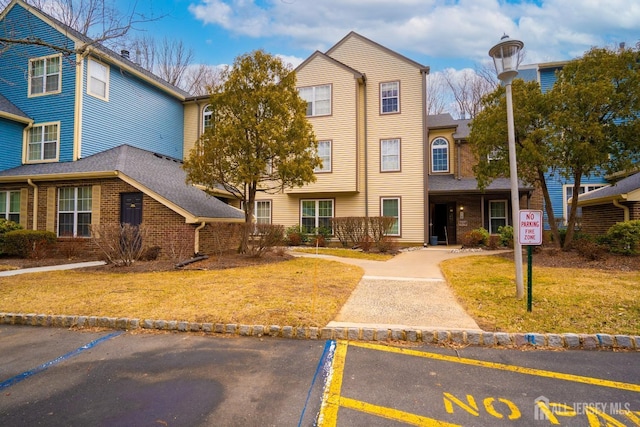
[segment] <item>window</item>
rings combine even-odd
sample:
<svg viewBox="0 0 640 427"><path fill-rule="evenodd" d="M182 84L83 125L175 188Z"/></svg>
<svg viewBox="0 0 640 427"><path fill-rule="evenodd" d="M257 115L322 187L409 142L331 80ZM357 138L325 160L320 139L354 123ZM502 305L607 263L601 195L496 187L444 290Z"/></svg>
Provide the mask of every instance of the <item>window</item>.
<svg viewBox="0 0 640 427"><path fill-rule="evenodd" d="M271 224L271 200L265 200L263 201L255 201L254 211L254 215L256 219L256 224Z"/></svg>
<svg viewBox="0 0 640 427"><path fill-rule="evenodd" d="M88 59L88 76L87 93L102 99L108 100L109 68L105 65L92 59Z"/></svg>
<svg viewBox="0 0 640 427"><path fill-rule="evenodd" d="M498 148L493 148L487 155L487 161L490 162L494 161L499 160L502 158L501 150Z"/></svg>
<svg viewBox="0 0 640 427"><path fill-rule="evenodd" d="M381 148L380 146L381 154L380 158L381 160L381 172L400 171L400 139L388 139L386 140L381 140Z"/></svg>
<svg viewBox="0 0 640 427"><path fill-rule="evenodd" d="M395 221L391 228L387 231L386 235L396 236L400 235L400 198L381 198L381 215L385 217L391 217L395 218Z"/></svg>
<svg viewBox="0 0 640 427"><path fill-rule="evenodd" d="M59 123L50 123L48 124L34 125L29 131L27 154L27 160L30 162L54 160L58 159L59 133Z"/></svg>
<svg viewBox="0 0 640 427"><path fill-rule="evenodd" d="M432 164L431 168L433 172L449 172L449 162L448 158L449 150L449 144L447 140L443 138L436 138L432 143L431 154Z"/></svg>
<svg viewBox="0 0 640 427"><path fill-rule="evenodd" d="M563 221L564 225L567 225L571 207L570 208L569 200L573 195L573 184L569 184L564 186L564 198L565 202L563 208ZM584 184L580 186L579 195L609 185L607 184ZM576 219L579 220L582 216L582 208L578 206L576 214Z"/></svg>
<svg viewBox="0 0 640 427"><path fill-rule="evenodd" d="M313 172L331 172L332 163L331 158L331 152L332 150L331 141L318 141L318 147L317 156L321 159L322 163L321 167L316 167Z"/></svg>
<svg viewBox="0 0 640 427"><path fill-rule="evenodd" d="M316 86L300 88L299 93L301 98L307 101L307 107L306 116L314 116L331 115L331 85L323 85L321 86Z"/></svg>
<svg viewBox="0 0 640 427"><path fill-rule="evenodd" d="M208 129L212 128L213 124L212 120L213 118L213 107L210 105L208 105L204 108L203 113L203 132L204 132Z"/></svg>
<svg viewBox="0 0 640 427"><path fill-rule="evenodd" d="M396 113L400 111L399 92L399 82L380 83L380 100L381 110L381 114Z"/></svg>
<svg viewBox="0 0 640 427"><path fill-rule="evenodd" d="M14 222L19 223L20 219L20 191L0 191L0 218L6 219Z"/></svg>
<svg viewBox="0 0 640 427"><path fill-rule="evenodd" d="M331 234L333 234L332 228L333 208L333 200L323 200L301 200L301 221L302 231L305 233L313 233L316 228L322 227L331 230Z"/></svg>
<svg viewBox="0 0 640 427"><path fill-rule="evenodd" d="M34 96L60 92L61 82L61 55L33 59L29 61L29 96Z"/></svg>
<svg viewBox="0 0 640 427"><path fill-rule="evenodd" d="M493 234L497 234L499 227L508 225L507 218L507 202L504 200L497 200L493 201L489 201L489 233Z"/></svg>
<svg viewBox="0 0 640 427"><path fill-rule="evenodd" d="M90 228L92 216L92 187L68 187L66 188L60 188L58 194L58 236L63 237L90 237Z"/></svg>

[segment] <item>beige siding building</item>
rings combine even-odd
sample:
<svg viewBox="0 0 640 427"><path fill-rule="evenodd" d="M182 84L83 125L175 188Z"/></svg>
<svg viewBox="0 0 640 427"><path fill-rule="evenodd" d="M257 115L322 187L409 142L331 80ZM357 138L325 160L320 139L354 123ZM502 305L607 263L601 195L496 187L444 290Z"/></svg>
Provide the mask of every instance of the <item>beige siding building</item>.
<svg viewBox="0 0 640 427"><path fill-rule="evenodd" d="M307 114L319 143L318 152L323 161L323 168L316 171L316 182L300 188L289 189L280 194L272 195L259 194L257 204L258 219L288 226L299 224L309 231L316 227L329 227L331 218L350 216L394 216L398 220L391 234L404 244L422 244L428 242L428 235L425 202L426 75L429 69L356 33L352 32L325 53L315 52L297 68L297 83L302 98L308 101Z"/></svg>

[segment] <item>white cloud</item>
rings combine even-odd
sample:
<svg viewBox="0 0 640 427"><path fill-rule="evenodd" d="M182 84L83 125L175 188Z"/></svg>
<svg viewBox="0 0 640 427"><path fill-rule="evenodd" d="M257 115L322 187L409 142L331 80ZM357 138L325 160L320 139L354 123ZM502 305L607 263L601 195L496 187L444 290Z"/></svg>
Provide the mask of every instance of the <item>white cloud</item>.
<svg viewBox="0 0 640 427"><path fill-rule="evenodd" d="M262 38L280 37L289 38L300 48L311 50L326 50L350 31L355 31L384 45L413 57L412 53L439 59L464 58L472 62L486 61L489 48L498 42L503 32L523 41L527 52L526 62L533 62L568 59L580 55L593 46L616 45L620 42L635 43L639 40L640 2L624 0L395 0L199 0L189 7L190 12L203 23L220 26L234 35Z"/></svg>

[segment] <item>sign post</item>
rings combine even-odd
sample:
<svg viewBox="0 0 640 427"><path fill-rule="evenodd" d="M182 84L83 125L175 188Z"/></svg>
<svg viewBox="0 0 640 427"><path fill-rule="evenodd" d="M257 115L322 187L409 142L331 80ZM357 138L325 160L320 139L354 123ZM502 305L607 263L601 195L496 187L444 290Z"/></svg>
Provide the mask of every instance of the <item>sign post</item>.
<svg viewBox="0 0 640 427"><path fill-rule="evenodd" d="M542 210L519 210L519 220L518 224L519 230L519 244L527 246L527 254L528 272L527 276L528 281L527 296L527 311L532 312L532 245L542 245Z"/></svg>

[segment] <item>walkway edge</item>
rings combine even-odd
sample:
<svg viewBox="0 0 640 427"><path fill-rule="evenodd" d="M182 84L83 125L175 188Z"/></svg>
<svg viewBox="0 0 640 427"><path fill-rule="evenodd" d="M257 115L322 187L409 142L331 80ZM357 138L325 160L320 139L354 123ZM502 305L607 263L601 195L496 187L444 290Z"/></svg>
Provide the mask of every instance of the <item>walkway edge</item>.
<svg viewBox="0 0 640 427"><path fill-rule="evenodd" d="M118 318L107 317L10 313L0 312L0 324L11 325L58 327L79 329L90 328L102 328L118 330L153 330L258 337L268 336L304 340L338 340L423 343L468 346L568 349L599 350L610 350L619 349L640 351L640 336L601 334L579 334L569 333L557 334L486 332L479 330L455 330L370 327L301 327L268 325L252 325L190 322L186 321Z"/></svg>

